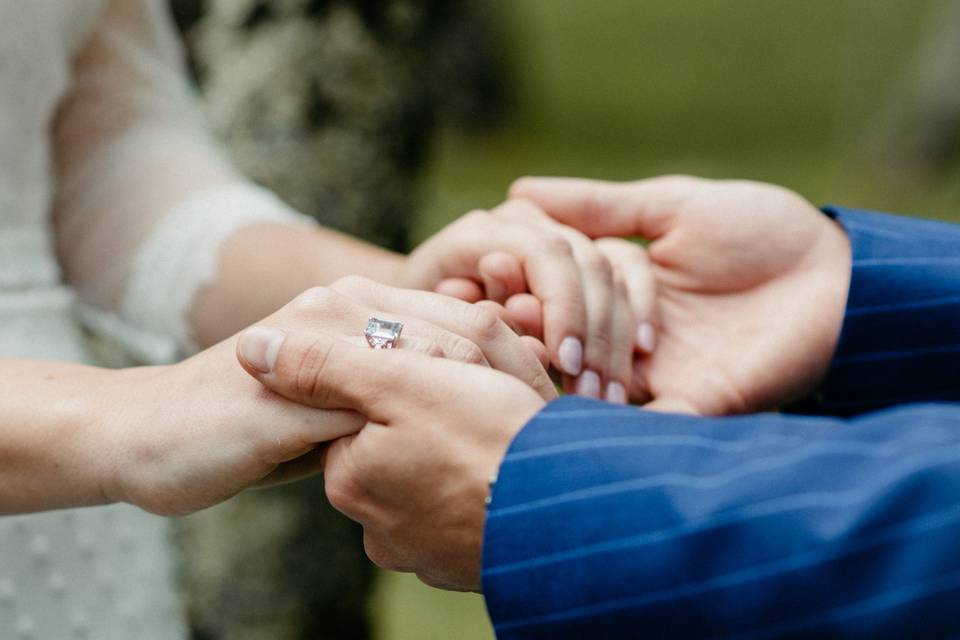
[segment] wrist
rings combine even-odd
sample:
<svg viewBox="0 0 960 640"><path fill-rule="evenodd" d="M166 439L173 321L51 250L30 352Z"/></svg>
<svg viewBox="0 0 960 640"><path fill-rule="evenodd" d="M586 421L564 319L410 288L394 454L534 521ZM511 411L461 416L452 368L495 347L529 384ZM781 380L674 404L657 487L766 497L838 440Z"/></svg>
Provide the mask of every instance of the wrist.
<svg viewBox="0 0 960 640"><path fill-rule="evenodd" d="M91 398L92 413L99 416L95 431L90 438L95 459L93 466L97 473L96 479L100 494L110 503L128 503L139 507L143 506L138 498L141 492L138 488L144 485L143 478L148 461L162 456L163 432L156 428L156 418L168 412L163 407L154 405L150 389L166 387L157 380L160 374L171 366L133 368L111 371L101 388L109 390L102 396ZM107 405L99 406L105 399Z"/></svg>
<svg viewBox="0 0 960 640"><path fill-rule="evenodd" d="M116 441L119 436L115 415L117 411L116 402L123 387L121 370L86 367L75 377L76 387L58 392L62 396L50 407L52 418L51 424L59 426L49 439L57 444L47 448L50 458L45 463L61 477L58 483L66 489L62 494L65 501L62 506L93 506L121 502L116 489Z"/></svg>
<svg viewBox="0 0 960 640"><path fill-rule="evenodd" d="M853 257L850 240L842 226L834 220L829 220L830 229L825 238L825 255L830 257L825 262L822 276L823 288L824 329L821 338L821 348L819 356L820 376L817 383L822 382L826 376L839 344L844 322L850 289Z"/></svg>
<svg viewBox="0 0 960 640"><path fill-rule="evenodd" d="M853 257L848 296L842 330L827 378L820 388L817 412L838 415L850 415L907 402L954 400L957 396L955 356L951 346L960 343L960 326L955 321L955 296L960 287L960 273L951 264L960 246L960 227L946 223L838 207L828 207L827 212L846 230Z"/></svg>

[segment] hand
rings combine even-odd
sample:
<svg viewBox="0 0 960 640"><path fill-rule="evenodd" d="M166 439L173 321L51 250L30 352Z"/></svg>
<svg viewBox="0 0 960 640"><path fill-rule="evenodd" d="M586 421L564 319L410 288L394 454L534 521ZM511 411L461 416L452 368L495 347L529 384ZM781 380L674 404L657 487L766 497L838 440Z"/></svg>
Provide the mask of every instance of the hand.
<svg viewBox="0 0 960 640"><path fill-rule="evenodd" d="M652 356L637 361L633 394L639 400L654 399L653 408L709 414L740 413L771 409L809 393L825 375L839 336L850 278L851 250L846 235L839 226L798 195L780 187L752 182L719 182L688 177L666 177L629 184L617 184L567 179L522 179L513 186L510 195L532 201L558 221L573 226L592 238L638 236L652 241L648 249L656 292L657 347ZM607 240L597 246L615 263L620 264L641 250L623 241Z"/></svg>
<svg viewBox="0 0 960 640"><path fill-rule="evenodd" d="M542 344L533 338L517 336L498 316L493 304L472 304L432 292L398 289L356 276L348 276L339 280L329 287L317 287L302 294L281 311L264 321L280 328L319 329L368 348L363 332L370 316L402 321L405 327L396 348L418 352L431 356L491 367L504 372L522 381L547 400L556 398L556 390L545 369L546 353Z"/></svg>
<svg viewBox="0 0 960 640"><path fill-rule="evenodd" d="M290 331L286 336L268 373L239 357L246 370L271 390L292 401L322 409L348 409L367 416L369 422L358 434L335 441L328 449L325 470L325 489L332 505L363 526L365 548L372 562L392 570L414 572L430 586L456 590L479 590L481 541L489 486L514 435L545 404L544 399L516 379L492 369L400 351L372 351L315 331Z"/></svg>
<svg viewBox="0 0 960 640"><path fill-rule="evenodd" d="M110 467L105 492L111 501L126 501L163 516L185 514L216 504L249 487L292 480L322 470L322 443L357 431L366 421L350 411L317 411L280 399L244 374L236 365L235 337L175 366L126 370L118 373L121 382L109 398L110 414L101 433L103 454ZM290 330L322 328L369 351L362 336L368 316L375 314L403 320L406 324L397 351L407 351L505 369L504 375L540 398L553 398L557 394L542 365L522 340L486 309L427 292L404 292L351 276L328 288L308 291L266 320L273 326ZM249 331L245 362L267 369L274 334L256 329Z"/></svg>
<svg viewBox="0 0 960 640"><path fill-rule="evenodd" d="M491 212L474 212L462 218L426 242L411 255L400 279L402 286L433 290L469 301L485 299L500 303L529 290L542 306L543 318L535 335L543 338L554 366L566 376L566 388L585 396L623 402L632 377L631 365L637 328L646 318L636 318L623 283L616 280L610 263L583 234L558 224L529 203L511 202Z"/></svg>

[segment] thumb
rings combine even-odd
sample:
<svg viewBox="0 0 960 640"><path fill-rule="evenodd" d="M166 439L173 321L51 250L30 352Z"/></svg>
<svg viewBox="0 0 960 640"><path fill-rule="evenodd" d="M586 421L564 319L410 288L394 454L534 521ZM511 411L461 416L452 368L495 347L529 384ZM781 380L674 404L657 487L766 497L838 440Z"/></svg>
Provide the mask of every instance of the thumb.
<svg viewBox="0 0 960 640"><path fill-rule="evenodd" d="M246 371L272 391L294 402L319 409L351 409L378 423L389 424L395 416L400 402L410 403L431 395L423 393L424 389L438 390L444 386L444 379L448 373L442 360L425 367L433 358L401 350L377 350L356 346L330 335L316 331L283 331L271 327L259 326L247 330L239 337L236 356Z"/></svg>
<svg viewBox="0 0 960 640"><path fill-rule="evenodd" d="M679 197L686 189L697 183L697 179L678 176L672 176L631 183L616 183L583 179L526 177L515 182L510 189L510 197L529 200L559 222L572 227L593 238L638 236L655 241L668 231L672 223Z"/></svg>

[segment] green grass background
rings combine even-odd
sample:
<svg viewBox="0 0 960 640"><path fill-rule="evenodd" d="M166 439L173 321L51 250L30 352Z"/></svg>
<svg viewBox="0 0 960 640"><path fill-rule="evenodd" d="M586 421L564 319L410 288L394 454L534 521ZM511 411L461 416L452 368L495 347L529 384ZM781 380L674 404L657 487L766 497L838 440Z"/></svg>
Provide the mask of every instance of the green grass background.
<svg viewBox="0 0 960 640"><path fill-rule="evenodd" d="M908 81L920 38L932 27L934 0L731 0L724 2L659 0L489 0L502 36L499 46L507 66L514 107L503 126L481 134L446 133L437 144L431 169L422 181L422 211L415 234L422 239L467 210L497 205L513 178L527 174L585 176L621 180L674 172L765 180L790 186L816 203L834 203L960 219L949 212L960 212L960 179L927 186L905 186L878 173L868 150L890 99ZM429 590L410 576L383 575L372 605L379 638L386 640L476 639L492 637L480 597Z"/></svg>

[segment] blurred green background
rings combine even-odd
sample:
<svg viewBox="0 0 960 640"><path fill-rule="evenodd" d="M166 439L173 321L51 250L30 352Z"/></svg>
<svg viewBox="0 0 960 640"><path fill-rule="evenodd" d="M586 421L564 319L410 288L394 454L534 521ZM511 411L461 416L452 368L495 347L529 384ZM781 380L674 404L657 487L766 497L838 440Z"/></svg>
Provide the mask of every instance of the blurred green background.
<svg viewBox="0 0 960 640"><path fill-rule="evenodd" d="M960 184L893 184L870 155L870 141L884 133L886 111L899 92L909 89L920 41L929 34L942 3L928 0L740 0L733 2L679 2L668 0L506 0L494 2L514 105L502 126L481 135L442 135L423 185L422 215L415 233L419 240L467 209L496 205L513 179L524 174L575 175L621 180L673 172L774 181L796 189L815 203L831 202L936 215L960 205Z"/></svg>
<svg viewBox="0 0 960 640"><path fill-rule="evenodd" d="M524 174L572 175L621 180L678 172L721 178L751 178L787 185L814 201L959 219L960 185L956 172L932 176L901 165L890 113L901 93L909 93L923 43L936 29L943 3L929 0L737 0L733 2L680 2L673 0L504 0L492 3L510 85L508 115L495 127L471 134L451 130L441 135L421 187L415 239L420 240L467 210L497 205L512 180ZM492 638L480 597L431 591L409 576L382 575L371 607L379 637L387 640Z"/></svg>

